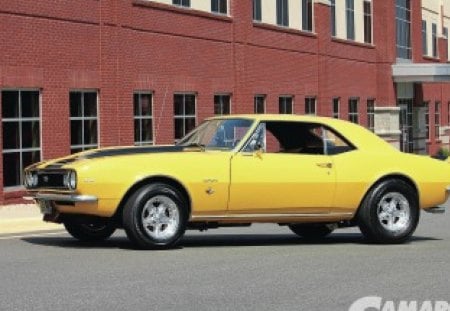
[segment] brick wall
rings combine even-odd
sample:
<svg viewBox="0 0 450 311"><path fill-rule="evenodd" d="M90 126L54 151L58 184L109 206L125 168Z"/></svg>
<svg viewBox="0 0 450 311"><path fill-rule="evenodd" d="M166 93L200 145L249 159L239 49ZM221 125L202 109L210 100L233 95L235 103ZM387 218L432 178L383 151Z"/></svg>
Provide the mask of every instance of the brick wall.
<svg viewBox="0 0 450 311"><path fill-rule="evenodd" d="M374 45L360 44L331 38L329 25L330 15L329 7L319 3L315 5L315 34L252 23L252 1L231 0L231 18L139 0L76 0L66 1L0 0L0 88L40 88L42 96L42 155L45 160L70 153L69 91L79 89L95 89L99 91L99 141L101 146L133 144L134 134L132 96L135 90L153 91L155 142L159 144L174 142L173 97L174 92L195 92L197 96L197 122L213 114L213 94L218 93L231 93L232 113L252 113L254 94L267 94L267 113L278 113L278 95L294 95L294 113L303 114L305 96L317 96L318 114L330 116L332 97L341 97L341 118L347 119L349 97L360 98L360 123L366 124L366 103L368 98L375 98L378 106L396 106L394 83L391 77L391 65L395 60L395 21L393 0L373 1L374 19ZM438 85L424 86L424 96L428 98L450 98L450 87ZM0 190L0 201L11 200L18 194L3 194ZM418 51L422 44L415 42L421 31L415 28L414 33L414 45Z"/></svg>

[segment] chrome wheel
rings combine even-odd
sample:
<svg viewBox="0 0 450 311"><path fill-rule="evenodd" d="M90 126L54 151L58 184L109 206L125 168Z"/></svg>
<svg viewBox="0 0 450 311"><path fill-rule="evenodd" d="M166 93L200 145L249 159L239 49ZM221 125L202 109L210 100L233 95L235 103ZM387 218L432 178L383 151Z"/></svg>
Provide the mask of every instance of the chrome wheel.
<svg viewBox="0 0 450 311"><path fill-rule="evenodd" d="M378 205L377 212L378 219L381 225L387 230L393 232L400 232L405 230L409 228L411 217L411 210L409 202L404 195L398 192L389 192L382 197Z"/></svg>
<svg viewBox="0 0 450 311"><path fill-rule="evenodd" d="M148 235L156 240L166 240L171 238L177 234L180 223L180 215L177 204L170 198L164 195L158 195L149 199L144 206L141 216L143 228Z"/></svg>

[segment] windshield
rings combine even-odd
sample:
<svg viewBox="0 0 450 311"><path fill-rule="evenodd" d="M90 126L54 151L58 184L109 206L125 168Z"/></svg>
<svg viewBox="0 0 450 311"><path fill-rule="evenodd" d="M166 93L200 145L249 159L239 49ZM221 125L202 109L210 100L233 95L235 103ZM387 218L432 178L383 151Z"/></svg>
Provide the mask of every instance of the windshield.
<svg viewBox="0 0 450 311"><path fill-rule="evenodd" d="M242 119L216 119L212 120L206 121L178 142L177 145L182 146L198 146L207 149L217 149L232 150L242 139L246 134L253 122L252 120Z"/></svg>

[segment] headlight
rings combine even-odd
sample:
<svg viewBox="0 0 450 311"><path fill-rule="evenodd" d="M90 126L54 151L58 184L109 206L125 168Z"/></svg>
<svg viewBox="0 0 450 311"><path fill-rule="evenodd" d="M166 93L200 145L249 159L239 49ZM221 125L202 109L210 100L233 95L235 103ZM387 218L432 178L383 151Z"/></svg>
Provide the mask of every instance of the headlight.
<svg viewBox="0 0 450 311"><path fill-rule="evenodd" d="M65 187L71 190L75 190L77 185L77 179L76 172L74 171L70 171L65 174L63 179L64 187Z"/></svg>
<svg viewBox="0 0 450 311"><path fill-rule="evenodd" d="M33 172L26 172L25 175L24 182L26 187L29 188L33 188L37 186L38 184L38 178L37 173Z"/></svg>

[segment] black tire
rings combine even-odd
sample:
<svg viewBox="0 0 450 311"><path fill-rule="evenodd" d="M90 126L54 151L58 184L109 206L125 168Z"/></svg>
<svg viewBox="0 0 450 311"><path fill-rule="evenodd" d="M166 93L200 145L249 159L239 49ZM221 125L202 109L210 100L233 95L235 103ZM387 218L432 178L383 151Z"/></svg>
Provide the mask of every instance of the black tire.
<svg viewBox="0 0 450 311"><path fill-rule="evenodd" d="M397 179L388 179L374 186L368 193L362 203L357 215L357 221L360 229L363 234L368 240L376 243L391 244L395 244L402 243L409 239L416 229L420 216L420 212L417 193L413 187L404 181ZM387 206L383 208L383 204Z"/></svg>
<svg viewBox="0 0 450 311"><path fill-rule="evenodd" d="M116 226L111 222L107 220L87 220L79 219L73 218L75 219L69 219L63 222L66 229L71 236L81 241L86 242L96 242L105 240L109 238L116 230Z"/></svg>
<svg viewBox="0 0 450 311"><path fill-rule="evenodd" d="M293 224L289 225L290 230L294 232L296 234L306 239L311 240L316 240L323 239L334 231L334 226L329 224Z"/></svg>
<svg viewBox="0 0 450 311"><path fill-rule="evenodd" d="M186 201L180 193L174 188L166 184L160 183L153 183L139 188L136 192L131 195L125 204L123 211L123 225L129 240L135 244L139 249L161 249L172 248L176 246L185 233L188 217L188 213Z"/></svg>

